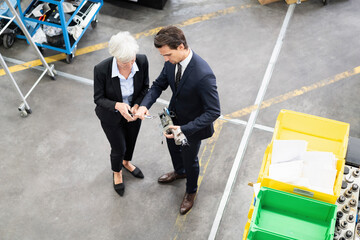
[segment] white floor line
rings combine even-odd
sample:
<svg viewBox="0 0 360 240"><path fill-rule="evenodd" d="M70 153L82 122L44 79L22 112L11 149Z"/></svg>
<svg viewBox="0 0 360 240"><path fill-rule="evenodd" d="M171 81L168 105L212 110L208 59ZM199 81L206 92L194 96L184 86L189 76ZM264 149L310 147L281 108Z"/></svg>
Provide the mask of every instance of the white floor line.
<svg viewBox="0 0 360 240"><path fill-rule="evenodd" d="M221 221L225 209L231 193L246 149L259 111L258 107L252 111L247 125L239 146L238 151L233 164L228 180L217 211L211 230L209 235L208 240L215 240ZM273 51L267 68L255 101L255 106L260 106L261 102L262 102L270 80L281 49L282 45L289 22L292 15L294 11L296 4L291 4L288 8L284 21L282 26L275 46Z"/></svg>
<svg viewBox="0 0 360 240"><path fill-rule="evenodd" d="M238 125L242 125L246 126L247 124L247 122L239 119L227 119L222 116L224 115L222 115L218 118L221 120L223 120L230 123ZM274 130L275 129L267 126L256 124L253 126L258 129L270 132L273 132ZM169 101L168 101L161 99L157 99L157 102L163 105L169 105Z"/></svg>
<svg viewBox="0 0 360 240"><path fill-rule="evenodd" d="M74 80L81 83L92 86L93 84L93 80L82 77L67 73L59 71L58 72L55 68L57 75L65 77L71 80ZM236 119L226 119L222 117L224 116L220 116L219 119L224 120L230 123L232 123L238 125L246 125L247 123L248 122L242 120ZM274 130L273 128L257 124L255 124L255 128L266 131L271 132L275 131ZM3 57L4 60L15 64L23 64L26 62L19 60L15 59L6 57ZM157 103L167 106L170 102L163 99L157 98ZM37 67L32 67L37 70L44 71L44 67L36 66Z"/></svg>
<svg viewBox="0 0 360 240"><path fill-rule="evenodd" d="M236 119L226 119L222 117L224 116L220 116L219 119L226 121L230 123L238 125L243 125L245 126L249 123L247 122L242 120ZM255 128L266 131L270 132L274 132L274 128L258 124L255 124L254 127Z"/></svg>

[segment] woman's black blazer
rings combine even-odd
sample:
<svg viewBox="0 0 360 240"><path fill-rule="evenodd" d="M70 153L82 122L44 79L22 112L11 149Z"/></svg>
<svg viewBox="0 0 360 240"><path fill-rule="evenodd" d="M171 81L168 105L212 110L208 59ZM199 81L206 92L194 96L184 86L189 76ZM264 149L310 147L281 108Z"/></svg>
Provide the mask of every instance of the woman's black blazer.
<svg viewBox="0 0 360 240"><path fill-rule="evenodd" d="M96 105L95 111L97 116L102 122L113 125L118 124L121 120L123 118L121 114L115 110L115 106L116 102L123 102L119 78L117 77L111 78L112 69L112 65L113 57L110 57L101 62L94 67L94 101ZM138 54L136 56L136 63L139 69L134 76L134 90L132 100L130 107L136 104L140 105L140 104L147 92L149 87L148 62L146 55Z"/></svg>

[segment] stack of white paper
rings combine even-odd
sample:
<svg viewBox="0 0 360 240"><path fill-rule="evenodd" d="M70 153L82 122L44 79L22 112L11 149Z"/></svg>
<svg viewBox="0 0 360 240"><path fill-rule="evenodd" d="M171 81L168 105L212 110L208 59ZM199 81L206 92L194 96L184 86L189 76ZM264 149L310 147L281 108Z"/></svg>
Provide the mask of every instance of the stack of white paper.
<svg viewBox="0 0 360 240"><path fill-rule="evenodd" d="M307 141L301 140L274 140L272 154L272 158L271 162L274 163L279 163L293 161L300 160L305 152L306 152L307 146Z"/></svg>
<svg viewBox="0 0 360 240"><path fill-rule="evenodd" d="M269 177L275 180L305 187L328 194L333 194L333 188L337 172L336 165L336 158L334 154L330 152L307 152L307 142L302 140L275 140L273 144L272 157L271 164L269 168Z"/></svg>

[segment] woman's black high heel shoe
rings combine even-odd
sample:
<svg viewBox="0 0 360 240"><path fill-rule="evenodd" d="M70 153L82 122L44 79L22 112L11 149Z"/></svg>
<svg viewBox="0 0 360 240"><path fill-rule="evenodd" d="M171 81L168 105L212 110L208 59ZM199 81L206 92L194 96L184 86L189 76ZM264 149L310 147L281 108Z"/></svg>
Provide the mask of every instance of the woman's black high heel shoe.
<svg viewBox="0 0 360 240"><path fill-rule="evenodd" d="M113 182L114 190L121 196L123 196L125 190L125 186L124 183L116 184L115 185L114 178L114 172L113 174Z"/></svg>
<svg viewBox="0 0 360 240"><path fill-rule="evenodd" d="M140 169L134 165L135 168L132 172L129 170L124 166L122 167L124 168L135 177L138 178L144 178L144 176Z"/></svg>

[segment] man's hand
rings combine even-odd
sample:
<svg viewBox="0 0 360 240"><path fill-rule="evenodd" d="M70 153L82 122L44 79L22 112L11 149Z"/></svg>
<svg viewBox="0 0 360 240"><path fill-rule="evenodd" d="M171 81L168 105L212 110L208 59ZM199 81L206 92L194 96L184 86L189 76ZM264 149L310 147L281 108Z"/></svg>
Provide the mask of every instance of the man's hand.
<svg viewBox="0 0 360 240"><path fill-rule="evenodd" d="M140 118L142 121L145 117L145 115L150 115L149 111L148 110L145 106L140 106L136 112L135 116L138 118Z"/></svg>
<svg viewBox="0 0 360 240"><path fill-rule="evenodd" d="M172 134L168 134L165 132L164 131L164 136L169 139L173 139L174 137L174 135ZM169 126L169 130L170 129L176 130L181 127L179 126Z"/></svg>
<svg viewBox="0 0 360 240"><path fill-rule="evenodd" d="M136 114L138 109L139 109L139 105L137 104L135 104L131 109L130 111L133 117L135 117Z"/></svg>
<svg viewBox="0 0 360 240"><path fill-rule="evenodd" d="M129 113L129 112L131 109L129 105L125 103L116 102L115 107L115 109L119 111L120 113L128 122L136 120L136 119L132 117Z"/></svg>

